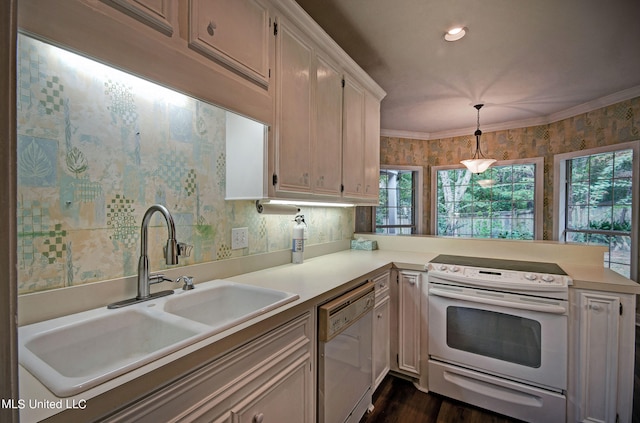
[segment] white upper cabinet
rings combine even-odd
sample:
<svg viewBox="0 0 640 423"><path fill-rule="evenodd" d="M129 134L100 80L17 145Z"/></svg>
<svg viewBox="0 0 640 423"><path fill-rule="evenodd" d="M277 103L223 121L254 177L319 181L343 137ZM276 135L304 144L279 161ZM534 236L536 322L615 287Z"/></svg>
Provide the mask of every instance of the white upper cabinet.
<svg viewBox="0 0 640 423"><path fill-rule="evenodd" d="M269 10L267 4L260 0L189 0L189 46L197 51L222 63L263 86L268 86L269 80L269 47L270 23Z"/></svg>
<svg viewBox="0 0 640 423"><path fill-rule="evenodd" d="M239 160L227 155L227 167L247 168L247 155L257 154L253 163L265 165L262 179L253 185L257 188L249 191L262 193L257 199L279 199L376 204L378 195L380 102L385 93L320 28L294 1L282 0L274 3L269 11L272 25L270 34L275 40L264 44L273 47L271 67L272 82L268 89L273 95L273 125L269 130L265 149L260 139L252 143L257 150L238 154ZM227 179L227 199L248 199L256 195L237 191L231 185L240 186ZM196 7L201 1L209 11L213 7L203 0L192 0L192 16L203 14ZM201 18L199 25L206 29L207 20Z"/></svg>
<svg viewBox="0 0 640 423"><path fill-rule="evenodd" d="M337 197L341 196L342 174L339 165L342 161L342 73L337 65L318 51L315 60L316 65L315 74L316 112L314 126L313 161L312 186L314 193Z"/></svg>
<svg viewBox="0 0 640 423"><path fill-rule="evenodd" d="M380 151L380 100L376 98L370 93L366 91L364 105L365 109L364 118L364 151L363 155L364 189L363 198L372 200L373 204L377 204L379 196Z"/></svg>
<svg viewBox="0 0 640 423"><path fill-rule="evenodd" d="M170 21L170 17L172 0L102 0L103 2L112 6L120 10L136 19L169 36L173 35L173 27Z"/></svg>
<svg viewBox="0 0 640 423"><path fill-rule="evenodd" d="M307 193L311 192L312 137L311 126L313 108L312 87L312 74L314 70L314 51L310 40L294 25L284 18L278 16L276 24L276 110L274 183L276 191Z"/></svg>
<svg viewBox="0 0 640 423"><path fill-rule="evenodd" d="M343 160L342 165L344 189L343 196L347 199L359 203L366 203L377 204L379 191L380 148L380 100L364 89L356 82L352 78L346 77L344 90L343 133Z"/></svg>
<svg viewBox="0 0 640 423"><path fill-rule="evenodd" d="M364 98L365 94L363 88L350 78L345 78L345 83L343 97L344 106L343 113L343 158L342 167L344 190L343 195L348 198L361 198L364 194L364 173L363 169L364 153Z"/></svg>

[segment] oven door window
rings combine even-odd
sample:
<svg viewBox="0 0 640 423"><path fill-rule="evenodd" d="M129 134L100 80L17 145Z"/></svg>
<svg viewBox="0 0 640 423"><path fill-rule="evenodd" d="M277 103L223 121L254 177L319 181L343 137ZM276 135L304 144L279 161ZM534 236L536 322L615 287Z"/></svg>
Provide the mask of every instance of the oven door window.
<svg viewBox="0 0 640 423"><path fill-rule="evenodd" d="M447 311L447 345L451 348L538 369L541 365L541 326L539 322L519 316L478 309L455 306L448 306Z"/></svg>

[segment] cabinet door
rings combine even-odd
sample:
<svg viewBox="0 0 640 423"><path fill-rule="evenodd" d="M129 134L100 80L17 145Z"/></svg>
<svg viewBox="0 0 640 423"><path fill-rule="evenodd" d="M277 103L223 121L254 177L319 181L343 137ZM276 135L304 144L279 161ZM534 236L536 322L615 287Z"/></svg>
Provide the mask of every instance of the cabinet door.
<svg viewBox="0 0 640 423"><path fill-rule="evenodd" d="M387 374L390 368L390 299L388 295L380 299L374 309L372 362L373 360L373 390L375 390Z"/></svg>
<svg viewBox="0 0 640 423"><path fill-rule="evenodd" d="M194 49L228 66L264 86L268 86L269 68L269 36L270 32L268 8L262 0L190 0L189 7L189 46Z"/></svg>
<svg viewBox="0 0 640 423"><path fill-rule="evenodd" d="M578 314L578 341L576 354L578 362L578 378L575 395L578 403L577 412L577 421L616 422L618 390L619 327L620 307L620 297L585 291L577 293L576 303Z"/></svg>
<svg viewBox="0 0 640 423"><path fill-rule="evenodd" d="M309 386L311 386L310 360L309 356L292 365L259 389L247 396L241 403L236 405L232 411L231 423L302 422L307 422L311 423L313 414L308 399L310 395Z"/></svg>
<svg viewBox="0 0 640 423"><path fill-rule="evenodd" d="M365 93L365 121L364 152L364 190L363 194L366 199L370 199L375 204L377 204L379 196L380 151L380 102L375 97L368 93Z"/></svg>
<svg viewBox="0 0 640 423"><path fill-rule="evenodd" d="M342 161L344 191L342 196L353 198L362 198L364 191L364 172L363 168L364 154L364 90L352 80L345 76L345 83L343 95L343 163Z"/></svg>
<svg viewBox="0 0 640 423"><path fill-rule="evenodd" d="M275 159L275 172L277 176L276 191L311 193L311 154L312 85L311 78L313 67L313 50L312 45L298 29L283 18L278 18L278 32L276 36L276 71L277 75L276 114Z"/></svg>
<svg viewBox="0 0 640 423"><path fill-rule="evenodd" d="M102 0L103 2L112 6L120 10L134 18L169 36L173 35L173 27L170 21L170 13L172 0Z"/></svg>
<svg viewBox="0 0 640 423"><path fill-rule="evenodd" d="M314 161L312 187L314 193L339 197L341 193L342 175L340 164L342 160L342 75L338 67L319 53L316 56L316 78L315 87L316 99L315 103L316 109L315 134L313 160Z"/></svg>
<svg viewBox="0 0 640 423"><path fill-rule="evenodd" d="M419 367L421 339L420 333L421 329L421 291L420 286L421 280L419 272L399 271L398 292L398 368L403 371L418 375L420 371Z"/></svg>

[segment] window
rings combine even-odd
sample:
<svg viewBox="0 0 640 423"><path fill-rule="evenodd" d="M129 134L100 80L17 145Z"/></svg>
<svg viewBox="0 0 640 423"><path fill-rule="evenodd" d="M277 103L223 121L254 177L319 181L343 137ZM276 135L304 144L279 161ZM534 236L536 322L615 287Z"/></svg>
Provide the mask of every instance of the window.
<svg viewBox="0 0 640 423"><path fill-rule="evenodd" d="M543 157L526 160L508 161L499 162L481 174L473 174L462 166L440 166L432 168L432 194L436 196L432 202L432 233L443 236L489 238L500 238L528 240L541 238L542 230L541 210L542 200Z"/></svg>
<svg viewBox="0 0 640 423"><path fill-rule="evenodd" d="M422 173L422 167L404 166L388 167L382 166L380 171L379 188L379 203L376 209L374 226L376 233L391 234L412 234L421 233Z"/></svg>
<svg viewBox="0 0 640 423"><path fill-rule="evenodd" d="M637 241L637 229L633 223L638 221L634 195L634 182L637 178L634 162L634 146L626 144L579 152L559 156L562 166L557 169L560 174L559 201L562 207L562 212L558 214L560 231L557 238L563 241L605 246L607 250L604 259L604 266L632 279L637 279L636 247ZM638 148L636 143L635 156Z"/></svg>

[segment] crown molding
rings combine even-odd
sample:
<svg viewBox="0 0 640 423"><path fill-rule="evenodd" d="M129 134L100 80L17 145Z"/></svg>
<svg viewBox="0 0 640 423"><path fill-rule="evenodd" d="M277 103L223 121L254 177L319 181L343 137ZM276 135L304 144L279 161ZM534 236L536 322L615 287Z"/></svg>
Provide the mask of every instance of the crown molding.
<svg viewBox="0 0 640 423"><path fill-rule="evenodd" d="M614 93L570 108L544 116L501 123L488 125L482 125L483 133L514 129L537 126L546 125L583 114L634 98L640 97L640 86L636 86L631 88ZM397 130L381 129L380 136L422 140L431 140L449 138L470 135L477 129L474 127L471 127L431 133Z"/></svg>

